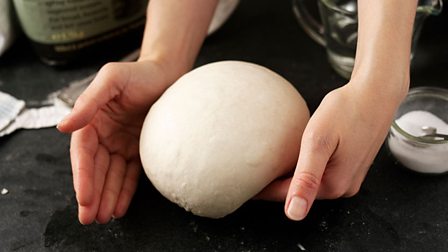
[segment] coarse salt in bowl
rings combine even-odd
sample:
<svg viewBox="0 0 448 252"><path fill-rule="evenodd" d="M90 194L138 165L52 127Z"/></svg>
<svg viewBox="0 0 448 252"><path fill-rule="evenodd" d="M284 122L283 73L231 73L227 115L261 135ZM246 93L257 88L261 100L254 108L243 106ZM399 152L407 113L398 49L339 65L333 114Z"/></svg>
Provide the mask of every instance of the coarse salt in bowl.
<svg viewBox="0 0 448 252"><path fill-rule="evenodd" d="M420 173L437 174L448 172L448 140L442 136L448 134L448 89L433 87L418 87L410 89L406 98L399 108L396 114L388 136L387 143L390 151L401 164L407 168ZM437 136L427 131L428 128L435 129L437 134L442 134Z"/></svg>

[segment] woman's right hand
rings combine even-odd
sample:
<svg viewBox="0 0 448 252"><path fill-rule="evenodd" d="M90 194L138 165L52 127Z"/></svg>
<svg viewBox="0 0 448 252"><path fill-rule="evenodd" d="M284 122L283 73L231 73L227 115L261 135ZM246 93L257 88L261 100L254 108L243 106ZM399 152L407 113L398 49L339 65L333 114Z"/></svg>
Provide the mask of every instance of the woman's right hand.
<svg viewBox="0 0 448 252"><path fill-rule="evenodd" d="M73 174L74 186L79 207L79 219L82 224L89 224L95 220L100 223L106 223L113 217L119 218L125 214L135 191L141 168L139 153L139 136L144 119L150 107L167 88L182 75L191 69L205 37L218 0L150 0L148 8L146 25L139 62L129 63L109 63L102 68L92 83L78 99L73 110L57 127L60 131L69 133L73 132L70 149Z"/></svg>
<svg viewBox="0 0 448 252"><path fill-rule="evenodd" d="M72 134L70 151L74 186L79 209L79 221L83 224L90 224L95 220L99 223L107 223L112 217L117 218L122 217L126 212L136 189L138 178L141 171L141 164L139 156L139 137L144 119L150 107L171 83L166 77L166 73L160 64L152 61L141 61L130 63L110 63L104 66L90 85L77 100L72 112L57 126L60 131Z"/></svg>

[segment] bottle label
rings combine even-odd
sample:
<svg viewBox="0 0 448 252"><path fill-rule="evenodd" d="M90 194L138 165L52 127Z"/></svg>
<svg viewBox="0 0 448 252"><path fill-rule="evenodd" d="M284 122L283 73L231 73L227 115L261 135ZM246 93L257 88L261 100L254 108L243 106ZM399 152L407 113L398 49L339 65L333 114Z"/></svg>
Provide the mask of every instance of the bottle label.
<svg viewBox="0 0 448 252"><path fill-rule="evenodd" d="M116 33L124 30L126 27L142 23L146 12L146 7L148 0L14 0L15 7L21 24L24 31L31 40L44 44L60 45L80 41L86 41L90 38L106 33Z"/></svg>

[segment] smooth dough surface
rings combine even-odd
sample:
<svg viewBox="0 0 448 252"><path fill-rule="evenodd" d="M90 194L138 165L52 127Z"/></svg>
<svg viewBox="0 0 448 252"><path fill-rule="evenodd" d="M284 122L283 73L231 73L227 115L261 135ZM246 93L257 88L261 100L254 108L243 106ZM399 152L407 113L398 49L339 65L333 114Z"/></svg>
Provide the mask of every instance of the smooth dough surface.
<svg viewBox="0 0 448 252"><path fill-rule="evenodd" d="M309 112L305 102L293 86L283 78L267 68L250 63L238 61L223 61L202 66L186 74L170 87L151 108L144 122L140 140L140 155L145 172L152 183L166 198L196 215L214 218L219 218L233 212L245 202L250 199L276 178L292 170L297 160L302 132L309 118Z"/></svg>

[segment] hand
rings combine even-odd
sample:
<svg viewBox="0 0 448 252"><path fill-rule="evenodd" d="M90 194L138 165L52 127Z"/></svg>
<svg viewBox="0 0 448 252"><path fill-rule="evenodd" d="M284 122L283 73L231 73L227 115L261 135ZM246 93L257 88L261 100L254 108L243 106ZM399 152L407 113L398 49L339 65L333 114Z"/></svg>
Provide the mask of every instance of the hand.
<svg viewBox="0 0 448 252"><path fill-rule="evenodd" d="M70 150L74 185L79 209L79 219L82 224L90 224L95 220L100 223L107 223L112 217L119 218L126 213L132 197L135 192L139 175L141 171L141 166L138 149L140 132L145 117L150 107L168 86L167 77L161 66L152 61L142 61L130 63L110 63L104 66L90 85L77 100L72 112L58 125L58 129L63 132L73 132Z"/></svg>
<svg viewBox="0 0 448 252"><path fill-rule="evenodd" d="M293 177L275 181L260 193L257 198L282 201L286 198L285 205L285 213L291 220L302 220L308 213L315 199L333 199L341 197L351 197L357 193L374 159L386 136L401 97L393 99L386 99L386 95L380 95L372 90L362 89L362 85L355 83L351 83L343 87L335 90L326 96L308 123L302 138L299 159Z"/></svg>

